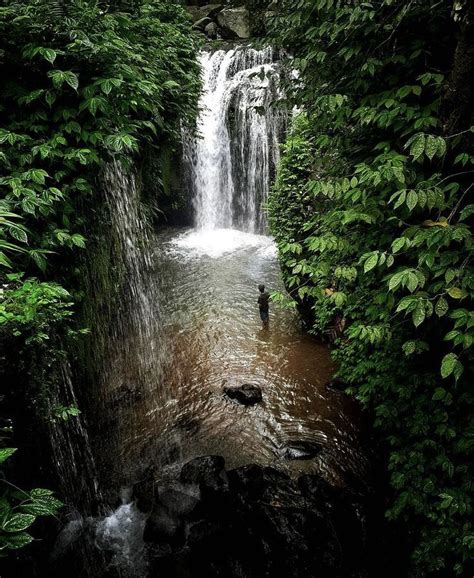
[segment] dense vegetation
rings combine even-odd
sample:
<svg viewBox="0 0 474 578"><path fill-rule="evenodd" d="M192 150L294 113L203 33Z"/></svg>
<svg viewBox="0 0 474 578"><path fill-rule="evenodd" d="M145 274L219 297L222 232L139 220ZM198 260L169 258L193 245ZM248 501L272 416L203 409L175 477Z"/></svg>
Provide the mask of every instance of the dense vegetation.
<svg viewBox="0 0 474 578"><path fill-rule="evenodd" d="M61 385L61 362L66 358L69 340L80 339L82 330L77 327L75 302L80 297L80 279L77 273L80 251L85 251L92 215L101 202L100 173L106 161L132 159L145 147L156 147L179 140L180 124L194 118L199 87L195 37L191 34L189 20L182 6L166 0L101 1L89 0L4 0L0 2L0 107L2 118L0 133L0 345L0 377L7 406L2 413L5 446L12 443L16 423L7 403L21 413L21 403L25 403L49 420L66 420L78 414L77 408L53 406L48 391L54 381ZM55 513L60 505L48 490L37 489L26 494L3 480L0 490L0 550L22 547L33 539L27 531L38 515ZM0 465L14 454L14 447L0 450ZM107 237L107 230L94 233Z"/></svg>
<svg viewBox="0 0 474 578"><path fill-rule="evenodd" d="M387 506L387 519L401 521L401 532L408 534L411 557L409 576L471 576L474 547L473 506L474 403L472 358L474 275L472 257L473 132L474 16L473 2L395 1L283 0L273 23L275 40L295 56L290 65L300 70L300 81L293 93L293 103L301 108L284 148L278 180L270 201L270 215L290 293L309 320L312 332L335 337L335 357L340 365L339 374L359 400L372 409L386 449L392 489Z"/></svg>

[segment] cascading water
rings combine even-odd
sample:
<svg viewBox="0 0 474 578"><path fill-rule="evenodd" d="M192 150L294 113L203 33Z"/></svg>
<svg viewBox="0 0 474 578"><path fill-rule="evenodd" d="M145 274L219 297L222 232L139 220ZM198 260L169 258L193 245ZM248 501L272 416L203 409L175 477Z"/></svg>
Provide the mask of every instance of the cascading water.
<svg viewBox="0 0 474 578"><path fill-rule="evenodd" d="M198 123L199 137L186 140L185 153L194 201L197 229L235 228L252 234L265 232L266 223L264 206L279 157L279 144L286 127L286 114L277 104L282 95L280 85L279 54L271 47L261 50L242 47L227 51L205 52L200 56L204 85L200 105L201 114Z"/></svg>

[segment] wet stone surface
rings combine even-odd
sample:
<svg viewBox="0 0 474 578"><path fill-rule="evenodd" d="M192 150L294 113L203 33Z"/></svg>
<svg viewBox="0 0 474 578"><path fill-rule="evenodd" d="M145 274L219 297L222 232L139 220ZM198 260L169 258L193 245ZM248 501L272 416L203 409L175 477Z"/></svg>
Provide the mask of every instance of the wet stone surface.
<svg viewBox="0 0 474 578"><path fill-rule="evenodd" d="M218 456L204 456L185 464L180 475L180 489L163 487L154 492L154 505L145 525L144 538L146 542L150 575L177 576L204 578L221 577L225 578L298 577L359 578L365 575L366 545L362 537L366 535L366 514L368 510L369 497L350 488L336 489L317 475L302 475L297 481L275 468L250 465L227 471L223 459Z"/></svg>
<svg viewBox="0 0 474 578"><path fill-rule="evenodd" d="M262 401L262 391L260 387L256 385L250 384L244 384L239 387L225 387L224 392L227 397L238 402L243 405L248 406L254 405Z"/></svg>

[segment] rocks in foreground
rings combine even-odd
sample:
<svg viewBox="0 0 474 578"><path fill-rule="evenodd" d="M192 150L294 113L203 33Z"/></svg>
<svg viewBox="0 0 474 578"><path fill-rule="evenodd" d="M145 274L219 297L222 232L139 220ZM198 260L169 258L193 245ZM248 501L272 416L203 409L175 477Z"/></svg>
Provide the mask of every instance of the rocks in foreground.
<svg viewBox="0 0 474 578"><path fill-rule="evenodd" d="M160 486L154 488L154 504L147 520L144 533L150 565L150 575L179 576L194 578L240 578L281 577L356 578L364 575L365 498L348 490L335 489L318 475L303 475L297 480L274 468L251 465L227 471L222 456L204 456L191 461L183 466L179 480L169 487Z"/></svg>
<svg viewBox="0 0 474 578"><path fill-rule="evenodd" d="M256 385L252 384L243 384L242 386L236 387L225 387L224 392L230 399L234 400L243 405L248 406L254 405L262 401L262 392L260 387Z"/></svg>

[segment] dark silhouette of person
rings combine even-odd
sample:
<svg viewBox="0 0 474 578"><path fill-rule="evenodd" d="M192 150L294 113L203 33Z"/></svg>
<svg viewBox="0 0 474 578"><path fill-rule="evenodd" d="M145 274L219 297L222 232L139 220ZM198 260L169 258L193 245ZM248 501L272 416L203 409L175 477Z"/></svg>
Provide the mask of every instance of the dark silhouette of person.
<svg viewBox="0 0 474 578"><path fill-rule="evenodd" d="M262 283L258 287L260 294L258 298L258 302L261 320L264 325L267 325L269 321L269 306L270 294L265 291L265 287Z"/></svg>

